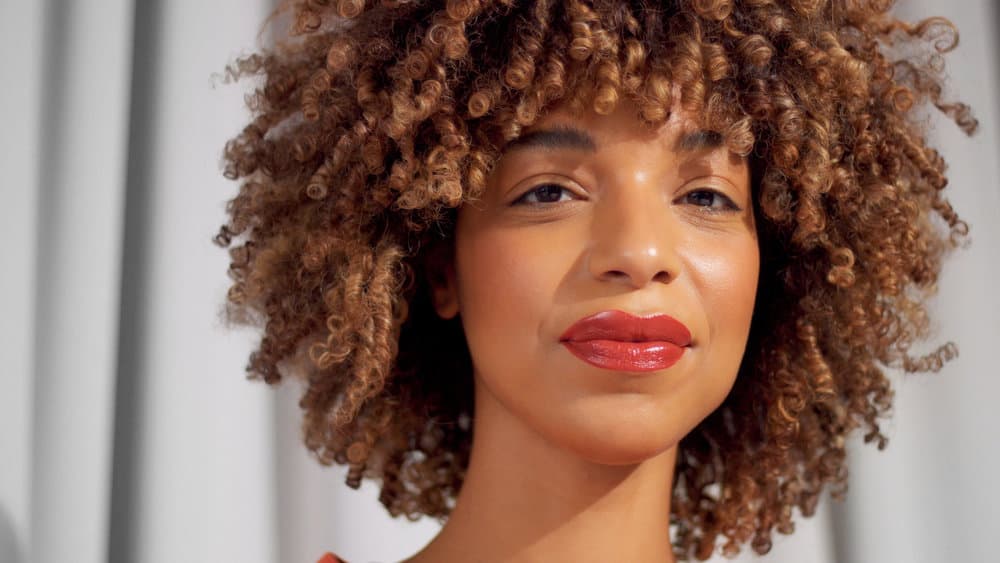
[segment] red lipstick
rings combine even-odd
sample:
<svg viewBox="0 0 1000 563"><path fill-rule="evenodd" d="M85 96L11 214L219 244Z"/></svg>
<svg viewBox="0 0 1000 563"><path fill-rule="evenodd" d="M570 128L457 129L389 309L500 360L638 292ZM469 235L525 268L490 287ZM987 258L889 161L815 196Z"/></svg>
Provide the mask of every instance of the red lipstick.
<svg viewBox="0 0 1000 563"><path fill-rule="evenodd" d="M638 317L622 311L613 310L600 312L581 319L568 328L560 338L561 343L572 353L582 360L597 367L618 371L646 372L667 369L680 359L691 340L690 332L681 322L667 315L660 314L648 317Z"/></svg>

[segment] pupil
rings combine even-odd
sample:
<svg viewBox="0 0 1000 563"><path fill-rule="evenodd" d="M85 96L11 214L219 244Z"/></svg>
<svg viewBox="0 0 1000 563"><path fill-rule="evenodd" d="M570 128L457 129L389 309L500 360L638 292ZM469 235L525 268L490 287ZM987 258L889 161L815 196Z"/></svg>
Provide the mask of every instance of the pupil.
<svg viewBox="0 0 1000 563"><path fill-rule="evenodd" d="M558 186L551 185L547 186L543 186L539 188L537 194L539 200L549 202L558 201L561 194L562 188Z"/></svg>
<svg viewBox="0 0 1000 563"><path fill-rule="evenodd" d="M688 199L694 203L705 206L711 206L713 200L714 194L706 192L694 192L689 194L688 195Z"/></svg>

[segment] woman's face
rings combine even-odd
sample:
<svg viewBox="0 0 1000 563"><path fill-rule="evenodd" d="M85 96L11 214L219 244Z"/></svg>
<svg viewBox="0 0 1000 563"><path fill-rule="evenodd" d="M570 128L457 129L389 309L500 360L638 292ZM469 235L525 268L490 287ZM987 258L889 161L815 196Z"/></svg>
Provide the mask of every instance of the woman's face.
<svg viewBox="0 0 1000 563"><path fill-rule="evenodd" d="M759 254L753 217L749 167L745 159L730 154L717 134L700 130L679 111L657 131L642 126L630 104L622 102L611 116L551 111L507 148L490 177L483 199L460 207L455 232L454 264L436 293L437 312L445 317L460 313L473 363L477 392L477 417L485 416L478 399L486 396L493 416L513 416L545 440L593 462L612 464L636 463L671 448L722 402L733 385L748 337L758 276Z"/></svg>

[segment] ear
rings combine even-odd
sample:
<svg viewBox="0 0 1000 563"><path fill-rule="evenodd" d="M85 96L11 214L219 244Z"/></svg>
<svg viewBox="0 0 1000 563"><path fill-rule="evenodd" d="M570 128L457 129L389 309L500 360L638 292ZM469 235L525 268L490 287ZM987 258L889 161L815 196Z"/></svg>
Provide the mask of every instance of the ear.
<svg viewBox="0 0 1000 563"><path fill-rule="evenodd" d="M448 240L434 243L427 251L424 271L431 293L432 302L437 313L442 319L450 319L456 316L460 311L454 262L454 249L452 241Z"/></svg>

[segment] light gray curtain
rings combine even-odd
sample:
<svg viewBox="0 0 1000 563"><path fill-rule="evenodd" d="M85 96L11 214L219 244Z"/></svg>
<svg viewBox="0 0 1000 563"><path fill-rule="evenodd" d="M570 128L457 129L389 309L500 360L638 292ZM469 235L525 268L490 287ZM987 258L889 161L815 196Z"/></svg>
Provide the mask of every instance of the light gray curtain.
<svg viewBox="0 0 1000 563"><path fill-rule="evenodd" d="M225 254L210 243L236 186L220 178L220 150L248 117L241 100L249 84L225 85L219 76L228 61L255 48L270 0L50 0L0 3L0 168L3 172L0 217L0 353L0 563L52 562L313 561L328 548L353 561L389 561L414 553L437 531L435 523L390 520L377 502L374 485L354 492L343 486L343 471L316 466L299 443L297 388L271 389L244 381L242 370L255 334L225 329L219 315L227 286ZM993 404L1000 391L995 351L1000 340L1000 221L997 14L992 0L947 3L904 0L899 11L915 18L937 13L951 18L963 32L959 50L946 57L954 95L972 104L983 128L968 140L946 121L934 117L932 134L951 166L951 201L972 227L972 246L951 258L934 305L940 340L956 340L962 355L938 374L896 379L898 400L887 451L855 447L847 503L823 502L819 516L801 523L795 535L779 538L767 562L978 562L994 560L991 539L1000 522L1000 452L997 447L1000 418Z"/></svg>
<svg viewBox="0 0 1000 563"><path fill-rule="evenodd" d="M99 560L103 556L108 533L114 394L122 235L131 61L132 3L110 0L106 2L66 2L51 6L36 2L4 3L0 15L3 132L0 170L4 170L2 216L3 242L2 355L6 362L0 396L0 472L0 525L8 530L10 540L0 547L3 561Z"/></svg>

